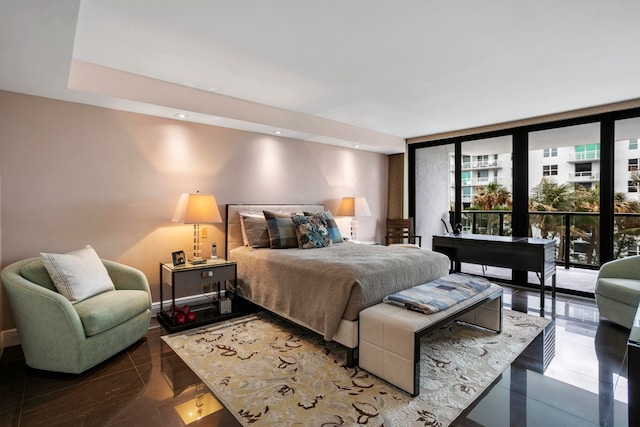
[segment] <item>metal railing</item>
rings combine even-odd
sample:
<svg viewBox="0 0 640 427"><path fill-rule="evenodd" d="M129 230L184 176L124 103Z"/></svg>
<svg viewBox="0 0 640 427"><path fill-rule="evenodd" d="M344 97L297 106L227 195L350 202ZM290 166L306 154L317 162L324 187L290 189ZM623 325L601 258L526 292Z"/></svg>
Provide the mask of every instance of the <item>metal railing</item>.
<svg viewBox="0 0 640 427"><path fill-rule="evenodd" d="M600 265L600 255L598 237L600 212L584 212L530 211L528 214L529 232L530 237L542 237L556 240L556 262L566 268L573 267L591 269L597 269ZM511 222L512 212L505 210L463 210L461 224L463 233L498 235L511 235ZM640 245L640 213L614 213L614 259L637 254ZM453 224L453 211L450 211L450 219Z"/></svg>
<svg viewBox="0 0 640 427"><path fill-rule="evenodd" d="M502 180L497 177L481 177L477 178L462 178L462 186L486 186L491 183L500 184Z"/></svg>
<svg viewBox="0 0 640 427"><path fill-rule="evenodd" d="M465 162L462 163L462 169L465 170L476 169L497 168L501 167L499 161L494 159L495 160L489 160Z"/></svg>
<svg viewBox="0 0 640 427"><path fill-rule="evenodd" d="M601 152L598 148L598 150L592 150L577 152L570 152L568 157L570 162L574 162L594 160L600 160L601 156Z"/></svg>
<svg viewBox="0 0 640 427"><path fill-rule="evenodd" d="M580 172L568 173L568 182L589 182L598 181L600 176L599 172L584 171L586 172Z"/></svg>

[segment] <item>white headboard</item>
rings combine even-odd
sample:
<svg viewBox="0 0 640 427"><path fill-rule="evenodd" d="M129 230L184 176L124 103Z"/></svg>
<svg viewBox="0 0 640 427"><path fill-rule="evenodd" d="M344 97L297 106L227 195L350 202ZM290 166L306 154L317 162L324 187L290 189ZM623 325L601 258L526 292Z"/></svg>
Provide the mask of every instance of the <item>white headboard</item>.
<svg viewBox="0 0 640 427"><path fill-rule="evenodd" d="M226 257L228 258L231 250L237 247L243 246L243 242L241 229L239 212L243 211L248 212L254 212L261 213L265 210L280 213L291 213L293 212L302 214L304 210L309 212L324 211L324 204L285 204L281 205L275 204L226 204L226 225L225 229L226 235Z"/></svg>

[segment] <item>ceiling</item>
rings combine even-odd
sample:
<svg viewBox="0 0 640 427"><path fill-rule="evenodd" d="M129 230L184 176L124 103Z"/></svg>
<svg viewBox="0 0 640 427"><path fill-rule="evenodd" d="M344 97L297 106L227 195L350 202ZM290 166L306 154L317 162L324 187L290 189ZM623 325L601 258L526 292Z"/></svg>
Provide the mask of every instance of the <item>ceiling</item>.
<svg viewBox="0 0 640 427"><path fill-rule="evenodd" d="M347 1L253 0L3 0L0 4L0 89L176 119L179 113L187 114L186 120L268 134L349 147L383 153L404 152L407 138L516 120L640 98L640 3L636 0L539 0L525 3L508 0L351 0Z"/></svg>

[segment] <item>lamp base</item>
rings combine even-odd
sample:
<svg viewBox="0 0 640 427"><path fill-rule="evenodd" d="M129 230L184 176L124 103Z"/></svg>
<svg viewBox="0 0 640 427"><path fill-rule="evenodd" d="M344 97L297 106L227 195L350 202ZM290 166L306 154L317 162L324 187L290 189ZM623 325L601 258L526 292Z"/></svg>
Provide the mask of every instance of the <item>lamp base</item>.
<svg viewBox="0 0 640 427"><path fill-rule="evenodd" d="M350 226L351 226L350 233L351 237L351 241L357 241L357 221L356 217L352 217L351 223Z"/></svg>

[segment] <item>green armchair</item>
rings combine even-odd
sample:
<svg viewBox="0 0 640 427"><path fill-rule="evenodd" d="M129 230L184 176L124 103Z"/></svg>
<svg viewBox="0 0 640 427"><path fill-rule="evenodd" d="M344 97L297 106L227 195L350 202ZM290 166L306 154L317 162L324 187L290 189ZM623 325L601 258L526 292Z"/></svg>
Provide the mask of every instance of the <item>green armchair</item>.
<svg viewBox="0 0 640 427"><path fill-rule="evenodd" d="M102 260L116 289L98 294L74 304L57 291L40 258L30 258L9 265L2 270L1 277L13 315L27 365L37 369L78 374L98 364L133 344L147 333L151 314L151 297L147 279L141 271L112 261Z"/></svg>
<svg viewBox="0 0 640 427"><path fill-rule="evenodd" d="M603 317L628 329L632 327L634 318L640 302L640 256L632 256L624 258L613 260L602 265L599 271L596 286L595 296L600 315Z"/></svg>

